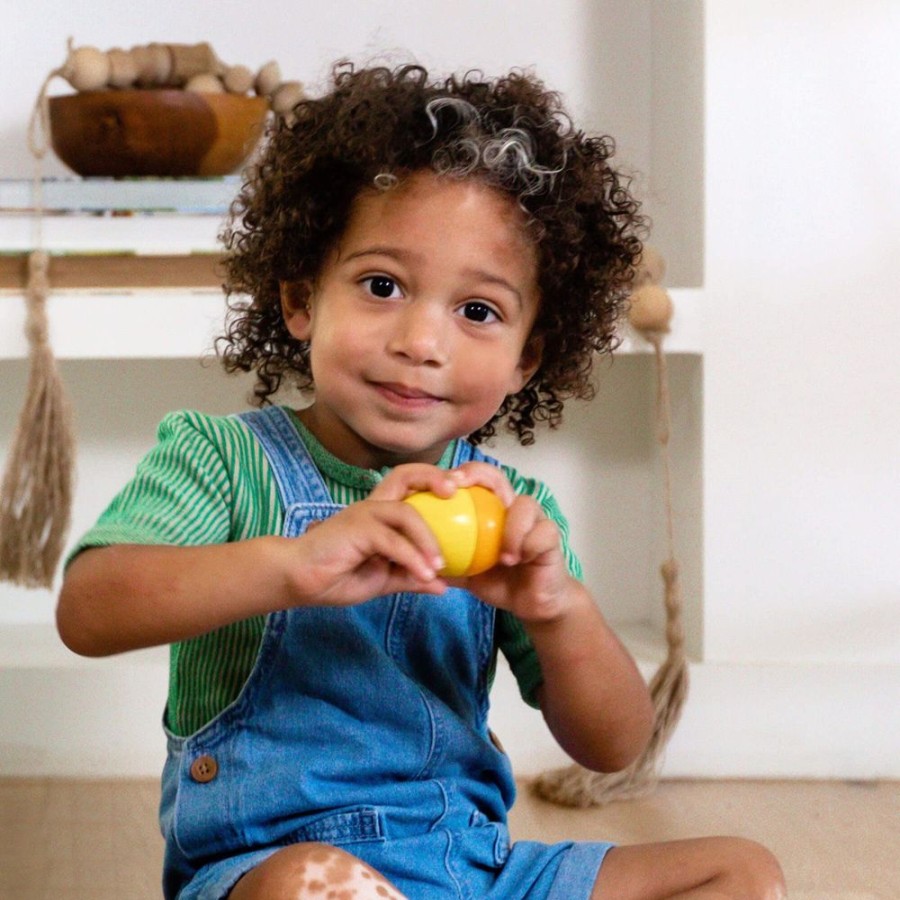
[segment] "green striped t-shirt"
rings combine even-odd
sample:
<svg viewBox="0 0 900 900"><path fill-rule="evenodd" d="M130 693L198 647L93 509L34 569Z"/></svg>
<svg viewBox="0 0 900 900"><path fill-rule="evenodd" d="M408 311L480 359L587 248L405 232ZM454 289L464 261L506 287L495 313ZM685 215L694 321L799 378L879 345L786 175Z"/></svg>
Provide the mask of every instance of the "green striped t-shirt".
<svg viewBox="0 0 900 900"><path fill-rule="evenodd" d="M236 416L214 417L190 410L166 415L159 427L157 445L140 461L134 478L118 493L92 529L80 540L69 559L86 548L126 543L137 544L198 545L236 541L282 532L283 512L274 476L259 443ZM189 735L213 719L237 697L255 662L265 627L265 616L257 616L171 646L167 725L177 735ZM375 471L350 466L328 452L292 413L291 417L336 503L348 504L365 498L389 470ZM495 645L506 656L524 698L532 707L542 678L536 654L519 620L502 610L497 617ZM567 543L568 526L546 485L503 467L517 493L533 496L559 528L570 572L581 578L580 565ZM455 448L451 443L438 465L448 468Z"/></svg>

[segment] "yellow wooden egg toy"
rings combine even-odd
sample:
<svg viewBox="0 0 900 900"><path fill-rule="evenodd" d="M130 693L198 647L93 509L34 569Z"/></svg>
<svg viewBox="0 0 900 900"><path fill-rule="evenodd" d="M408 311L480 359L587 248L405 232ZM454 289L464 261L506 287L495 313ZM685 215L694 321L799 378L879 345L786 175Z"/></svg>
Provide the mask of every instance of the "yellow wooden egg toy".
<svg viewBox="0 0 900 900"><path fill-rule="evenodd" d="M450 498L443 498L426 491L412 494L404 500L419 512L437 538L445 564L438 575L455 577L476 575L493 567L498 560L507 511L499 497L483 486L461 487Z"/></svg>

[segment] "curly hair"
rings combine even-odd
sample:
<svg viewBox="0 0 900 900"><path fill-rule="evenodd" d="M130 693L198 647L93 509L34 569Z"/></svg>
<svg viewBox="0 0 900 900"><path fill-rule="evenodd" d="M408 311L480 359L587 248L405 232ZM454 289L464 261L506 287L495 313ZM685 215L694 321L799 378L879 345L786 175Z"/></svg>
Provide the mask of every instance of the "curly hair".
<svg viewBox="0 0 900 900"><path fill-rule="evenodd" d="M508 397L492 419L468 438L477 443L494 436L501 420L523 445L533 442L536 422L559 425L566 399L588 399L594 394L590 375L595 354L609 352L616 346L616 327L640 253L644 221L626 180L609 164L615 145L608 136L588 136L574 128L557 95L528 73L516 71L491 81L476 71L432 82L422 66L356 68L346 61L334 67L332 89L325 96L301 100L290 117L276 122L259 157L247 173L222 235L229 314L219 349L226 371L256 371L255 402L263 406L285 381L304 392L313 388L308 344L292 338L283 321L279 288L280 281L312 283L347 223L354 200L363 189L387 189L410 173L427 169L447 177L475 177L512 198L524 212L537 250L540 306L533 333L541 338L541 367L519 393Z"/></svg>

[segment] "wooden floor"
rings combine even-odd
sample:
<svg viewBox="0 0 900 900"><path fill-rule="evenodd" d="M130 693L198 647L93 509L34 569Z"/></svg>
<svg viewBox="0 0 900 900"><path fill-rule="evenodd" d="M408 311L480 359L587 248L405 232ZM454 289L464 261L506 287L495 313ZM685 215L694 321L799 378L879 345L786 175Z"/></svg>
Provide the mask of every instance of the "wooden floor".
<svg viewBox="0 0 900 900"><path fill-rule="evenodd" d="M629 843L710 834L736 834L762 841L778 855L785 871L792 900L894 900L900 899L900 783L718 782L665 782L649 797L596 810L569 810L535 799L524 784L510 820L513 837L551 841L565 838L614 840ZM13 900L158 900L162 844L156 825L157 786L155 782L91 782L40 780L0 780L0 899Z"/></svg>

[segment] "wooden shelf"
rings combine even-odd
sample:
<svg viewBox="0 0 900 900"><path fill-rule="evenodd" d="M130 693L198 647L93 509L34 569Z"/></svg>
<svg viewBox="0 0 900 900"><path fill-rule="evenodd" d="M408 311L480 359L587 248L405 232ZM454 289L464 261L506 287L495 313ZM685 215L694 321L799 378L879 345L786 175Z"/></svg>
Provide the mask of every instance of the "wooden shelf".
<svg viewBox="0 0 900 900"><path fill-rule="evenodd" d="M60 359L195 358L211 352L215 336L221 331L225 309L219 272L221 249L217 239L230 203L241 185L237 176L214 179L66 179L45 181L42 185L44 217L41 223L41 245L51 254L50 277L52 291L48 306L52 344ZM35 184L28 180L0 181L0 360L25 359L23 292L26 274L26 256L35 245ZM702 354L702 290L672 289L676 312L665 349L670 353ZM645 340L625 329L620 353L647 353L653 350Z"/></svg>
<svg viewBox="0 0 900 900"><path fill-rule="evenodd" d="M218 253L193 253L185 255L163 254L121 253L50 255L49 278L54 291L90 290L178 288L183 289L204 288L216 290L220 287L222 280L217 272L222 256ZM0 290L23 292L26 286L28 253L0 256Z"/></svg>

